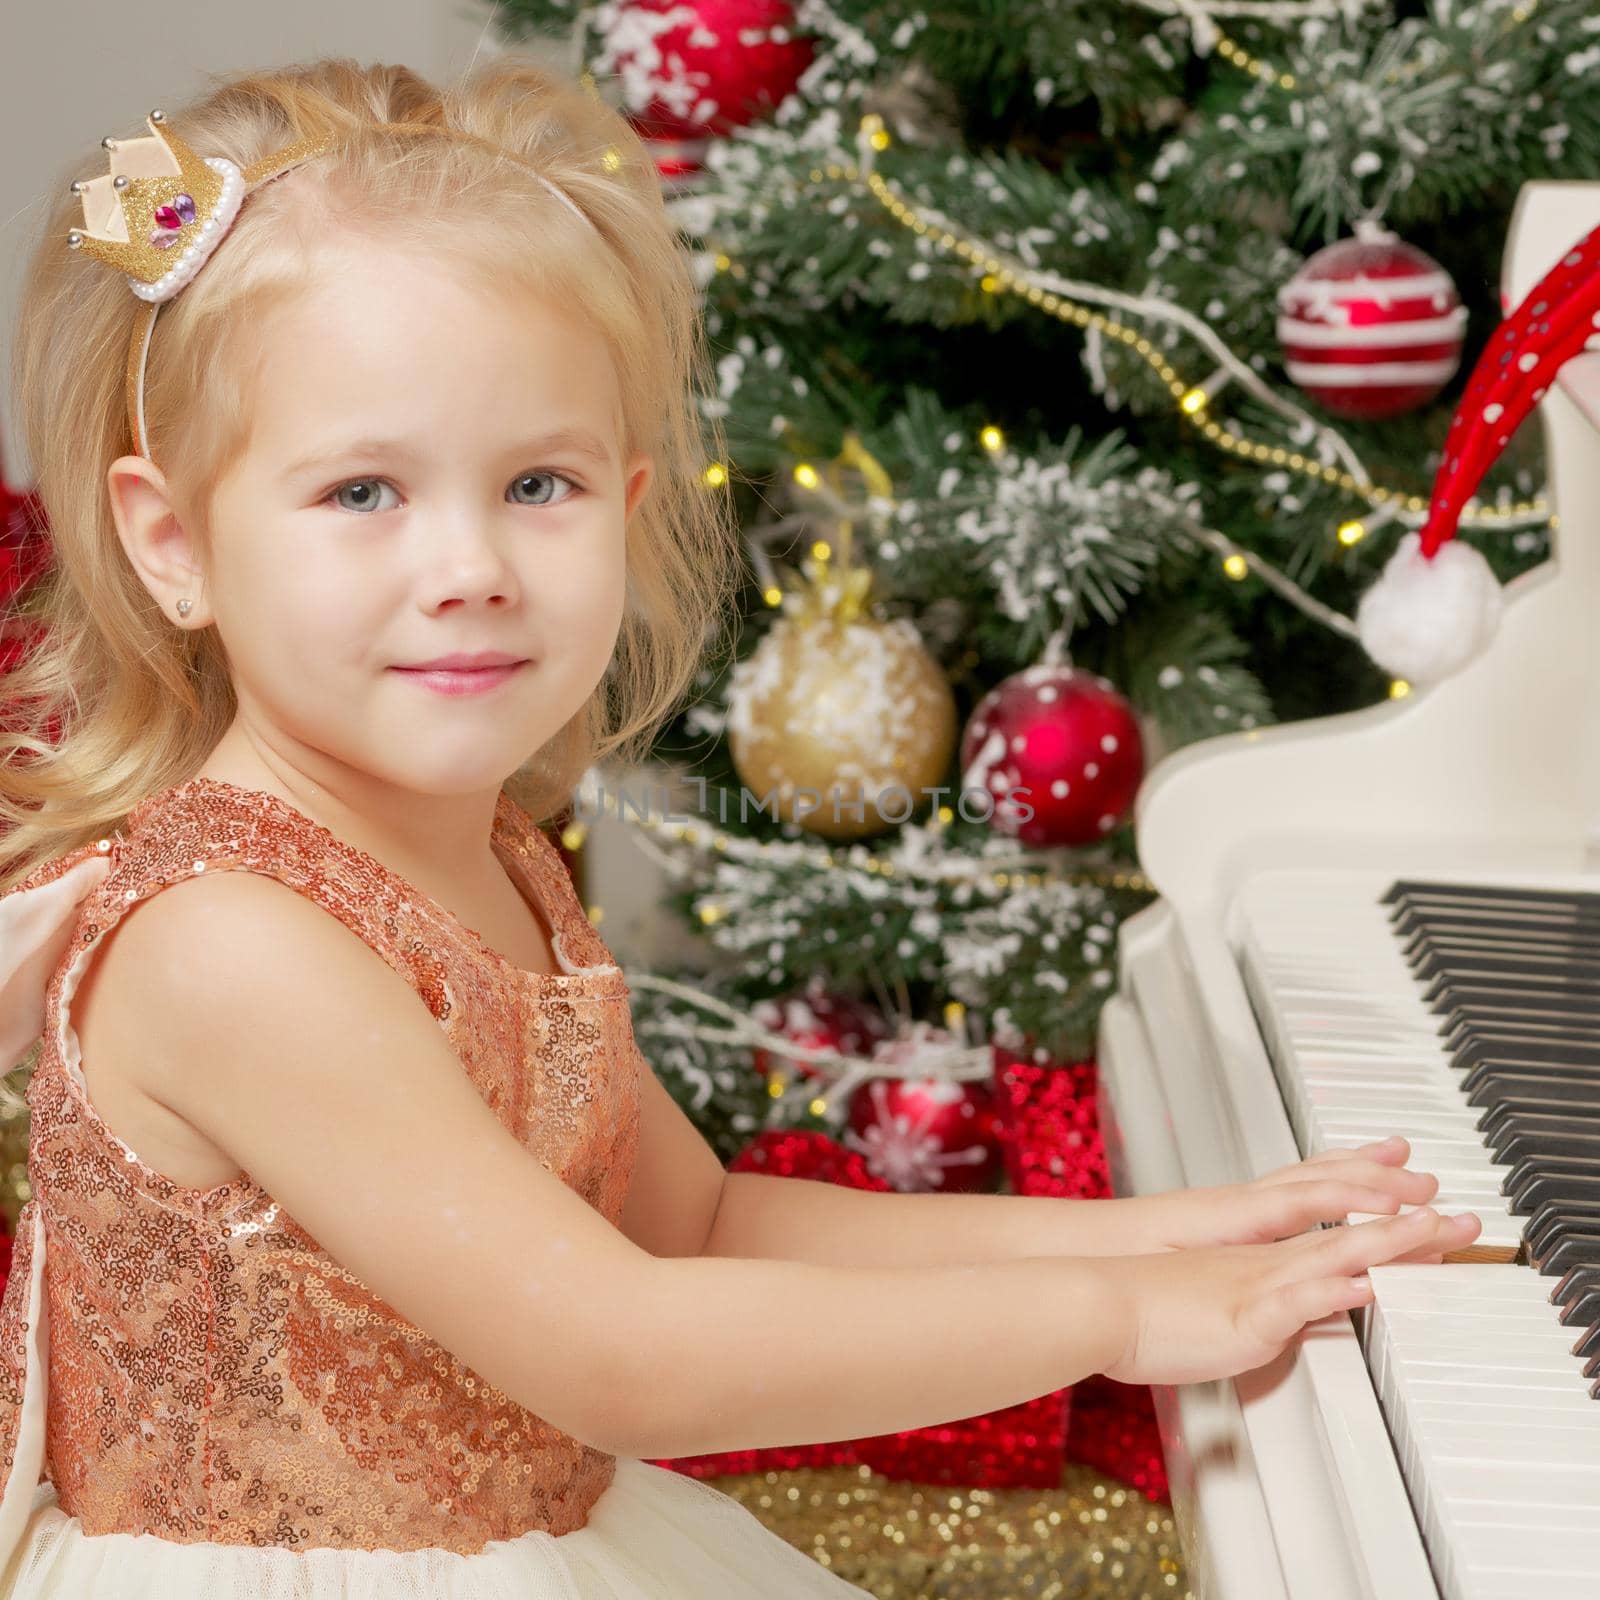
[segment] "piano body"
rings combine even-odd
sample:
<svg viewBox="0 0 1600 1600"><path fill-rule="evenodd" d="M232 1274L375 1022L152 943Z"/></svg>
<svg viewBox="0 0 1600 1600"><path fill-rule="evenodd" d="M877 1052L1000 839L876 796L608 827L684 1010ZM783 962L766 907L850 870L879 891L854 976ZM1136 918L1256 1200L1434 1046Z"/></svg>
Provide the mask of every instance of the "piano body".
<svg viewBox="0 0 1600 1600"><path fill-rule="evenodd" d="M1551 1290L1556 1281L1515 1256L1530 1216L1508 1216L1498 1166L1474 1127L1487 1101L1468 1103L1383 895L1391 883L1527 886L1562 900L1561 917L1600 917L1600 834L1600 354L1571 359L1538 407L1557 522L1552 560L1512 584L1500 630L1488 650L1457 676L1408 698L1348 715L1223 737L1179 752L1151 773L1136 816L1141 858L1162 899L1124 924L1118 993L1104 1011L1099 1043L1102 1112L1115 1192L1138 1193L1243 1181L1325 1148L1403 1132L1416 1144L1415 1164L1441 1173L1440 1209L1476 1209L1486 1218L1476 1260L1375 1270L1376 1306L1314 1324L1274 1363L1231 1380L1156 1391L1158 1412L1194 1594L1224 1600L1428 1600L1599 1595L1600 1463L1600 1408ZM1600 182L1531 182L1519 193L1502 266L1506 305L1515 306L1568 249L1600 222ZM1470 937L1461 948L1468 966L1495 953Z"/></svg>

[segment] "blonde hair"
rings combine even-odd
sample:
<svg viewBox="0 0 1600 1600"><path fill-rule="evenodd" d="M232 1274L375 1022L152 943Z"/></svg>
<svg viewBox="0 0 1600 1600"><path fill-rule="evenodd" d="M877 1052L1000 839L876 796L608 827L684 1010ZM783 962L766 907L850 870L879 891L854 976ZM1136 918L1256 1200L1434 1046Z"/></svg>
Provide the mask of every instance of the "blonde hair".
<svg viewBox="0 0 1600 1600"><path fill-rule="evenodd" d="M198 153L224 155L243 168L302 138L334 138L336 148L251 193L212 261L158 315L145 374L148 443L204 559L212 494L247 441L253 330L316 269L316 242L342 230L377 244L420 250L508 293L522 288L583 316L607 343L620 376L623 459L642 449L656 469L626 533L626 609L613 659L589 700L508 782L508 791L542 823L561 810L586 767L607 757L641 759L730 621L741 558L725 492L706 487L704 463L723 455L721 434L698 404L711 378L693 278L646 148L624 119L583 87L515 55L501 55L441 90L405 67L326 59L226 80L196 105L168 113L169 126ZM237 703L216 629L183 630L172 624L127 559L113 523L105 475L112 460L131 451L124 390L127 343L137 303L122 275L65 247L80 208L64 177L28 264L16 333L12 388L55 558L15 611L43 636L0 685L0 893L44 861L115 829L144 798L195 774L233 719ZM541 177L561 188L583 217L551 195Z"/></svg>

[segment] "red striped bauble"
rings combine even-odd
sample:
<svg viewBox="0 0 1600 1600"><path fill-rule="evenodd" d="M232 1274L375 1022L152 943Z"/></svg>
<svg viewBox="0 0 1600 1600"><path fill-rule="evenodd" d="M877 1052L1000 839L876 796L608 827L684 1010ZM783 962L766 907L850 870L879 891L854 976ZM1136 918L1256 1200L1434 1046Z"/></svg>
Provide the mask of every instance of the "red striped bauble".
<svg viewBox="0 0 1600 1600"><path fill-rule="evenodd" d="M1279 292L1277 331L1289 378L1330 413L1359 420L1375 420L1413 410L1434 398L1457 371L1462 355L1467 312L1447 271L1429 256L1374 223L1359 222L1356 236L1319 250Z"/></svg>

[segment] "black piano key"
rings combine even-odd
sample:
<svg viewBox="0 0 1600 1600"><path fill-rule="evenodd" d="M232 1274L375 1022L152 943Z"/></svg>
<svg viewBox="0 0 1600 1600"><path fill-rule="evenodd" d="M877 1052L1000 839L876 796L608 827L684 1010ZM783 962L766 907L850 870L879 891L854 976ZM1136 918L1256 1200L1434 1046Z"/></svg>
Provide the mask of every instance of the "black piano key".
<svg viewBox="0 0 1600 1600"><path fill-rule="evenodd" d="M1578 891L1529 889L1515 886L1462 885L1416 880L1398 880L1380 899L1381 904L1405 908L1415 905L1439 904L1444 906L1470 904L1502 908L1520 905L1545 908L1555 904L1571 906L1575 913L1600 917L1600 894Z"/></svg>
<svg viewBox="0 0 1600 1600"><path fill-rule="evenodd" d="M1592 1219L1595 1225L1600 1226L1600 1200L1589 1203L1578 1202L1550 1203L1541 1206L1532 1213L1524 1231L1524 1240L1531 1252L1544 1244L1556 1229L1564 1223L1576 1219Z"/></svg>
<svg viewBox="0 0 1600 1600"><path fill-rule="evenodd" d="M1504 1062L1479 1062L1463 1074L1459 1086L1468 1106L1480 1107L1493 1103L1492 1094L1513 1090L1520 1085L1548 1096L1562 1094L1558 1085L1566 1085L1565 1099L1584 1099L1596 1079L1588 1069L1566 1068L1554 1063L1539 1064L1536 1069ZM1493 1086L1487 1096L1480 1096L1479 1091L1486 1086Z"/></svg>
<svg viewBox="0 0 1600 1600"><path fill-rule="evenodd" d="M1586 1200L1600 1198L1600 1174L1586 1176L1581 1173L1567 1171L1558 1173L1547 1172L1537 1174L1525 1181L1515 1194L1503 1185L1503 1192L1508 1198L1507 1212L1513 1216L1528 1216L1544 1201L1569 1199Z"/></svg>
<svg viewBox="0 0 1600 1600"><path fill-rule="evenodd" d="M1574 1356L1585 1361L1600 1354L1600 1323L1586 1330L1575 1341L1571 1351Z"/></svg>
<svg viewBox="0 0 1600 1600"><path fill-rule="evenodd" d="M1600 1230L1569 1223L1552 1230L1538 1249L1529 1249L1530 1260L1536 1269L1546 1276L1558 1263L1563 1271L1578 1261L1571 1257L1573 1252L1578 1252L1578 1259L1589 1260L1588 1251L1596 1251L1595 1264L1600 1265Z"/></svg>
<svg viewBox="0 0 1600 1600"><path fill-rule="evenodd" d="M1468 1106L1490 1108L1502 1104L1518 1104L1524 1101L1556 1106L1563 1115L1570 1108L1587 1104L1593 1087L1592 1080L1583 1074L1543 1073L1500 1073L1490 1069L1479 1068L1463 1076L1459 1085Z"/></svg>
<svg viewBox="0 0 1600 1600"><path fill-rule="evenodd" d="M1479 1005L1456 1006L1440 1012L1438 1035L1454 1048L1466 1043L1479 1034L1508 1039L1549 1040L1552 1036L1580 1042L1591 1041L1600 1033L1600 996L1586 1000L1564 1012L1551 1009L1518 1013L1502 1007L1492 1008Z"/></svg>
<svg viewBox="0 0 1600 1600"><path fill-rule="evenodd" d="M1476 1129L1488 1143L1508 1123L1526 1118L1547 1120L1576 1127L1600 1125L1600 1085L1593 1094L1564 1102L1539 1096L1508 1094L1487 1108L1476 1124Z"/></svg>
<svg viewBox="0 0 1600 1600"><path fill-rule="evenodd" d="M1593 1291L1570 1302L1559 1311L1558 1322L1565 1326L1575 1325L1585 1327L1600 1325L1600 1291Z"/></svg>
<svg viewBox="0 0 1600 1600"><path fill-rule="evenodd" d="M1556 1243L1542 1261L1535 1263L1537 1269L1543 1276L1557 1276L1578 1265L1590 1265L1600 1267L1600 1235L1570 1235Z"/></svg>
<svg viewBox="0 0 1600 1600"><path fill-rule="evenodd" d="M1415 977L1429 987L1437 980L1469 975L1490 979L1539 979L1542 975L1557 980L1570 976L1581 978L1592 970L1591 963L1579 953L1557 950L1503 948L1496 951L1427 951L1419 953L1409 964Z"/></svg>
<svg viewBox="0 0 1600 1600"><path fill-rule="evenodd" d="M1456 1064L1465 1070L1484 1060L1494 1060L1517 1064L1537 1065L1544 1063L1573 1067L1586 1067L1600 1076L1600 1038L1580 1042L1572 1040L1504 1041L1486 1032L1465 1045L1457 1055Z"/></svg>
<svg viewBox="0 0 1600 1600"><path fill-rule="evenodd" d="M1564 1306L1577 1296L1600 1289L1600 1270L1580 1266L1569 1272L1554 1286L1549 1297L1552 1304Z"/></svg>
<svg viewBox="0 0 1600 1600"><path fill-rule="evenodd" d="M1530 1160L1540 1161L1549 1156L1566 1157L1591 1162L1600 1170L1600 1135L1589 1135L1519 1130L1489 1148L1496 1163L1515 1168Z"/></svg>
<svg viewBox="0 0 1600 1600"><path fill-rule="evenodd" d="M1526 961L1578 967L1594 958L1593 932L1556 932L1486 927L1470 937L1452 934L1435 935L1424 930L1411 937L1401 956L1416 972L1430 958L1469 969L1481 965L1492 972L1506 961Z"/></svg>
<svg viewBox="0 0 1600 1600"><path fill-rule="evenodd" d="M1529 1001L1587 999L1600 995L1600 978L1592 981L1575 977L1549 978L1540 981L1490 982L1461 975L1438 978L1425 988L1422 997L1426 1006L1437 1012L1443 1012L1452 1005L1472 1001L1480 1001L1486 1004L1519 998Z"/></svg>

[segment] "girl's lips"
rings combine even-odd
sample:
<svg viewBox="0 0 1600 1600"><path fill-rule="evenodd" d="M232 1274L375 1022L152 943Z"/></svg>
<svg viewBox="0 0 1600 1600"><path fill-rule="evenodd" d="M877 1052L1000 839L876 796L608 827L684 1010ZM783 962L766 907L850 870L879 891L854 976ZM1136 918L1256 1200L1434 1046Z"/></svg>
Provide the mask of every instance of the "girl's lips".
<svg viewBox="0 0 1600 1600"><path fill-rule="evenodd" d="M470 695L484 692L506 681L529 663L522 662L481 669L450 669L392 668L420 684L439 693L447 695Z"/></svg>

